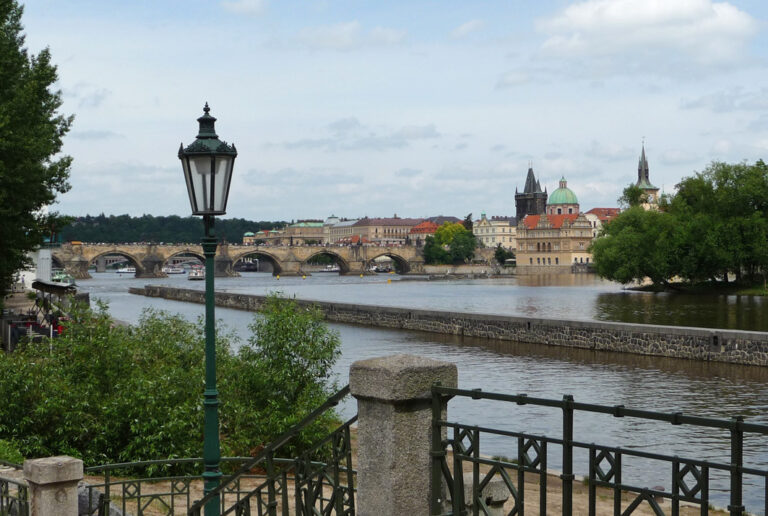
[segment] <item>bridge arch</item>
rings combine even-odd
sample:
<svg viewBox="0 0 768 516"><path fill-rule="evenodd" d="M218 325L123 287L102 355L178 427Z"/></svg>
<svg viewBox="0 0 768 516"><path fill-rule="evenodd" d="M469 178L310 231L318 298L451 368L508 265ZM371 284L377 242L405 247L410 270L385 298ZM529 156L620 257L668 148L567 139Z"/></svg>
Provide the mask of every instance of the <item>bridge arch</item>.
<svg viewBox="0 0 768 516"><path fill-rule="evenodd" d="M101 256L120 256L126 258L136 270L135 276L138 277L145 272L142 264L140 260L132 254L116 249L110 249L94 255L88 260L88 269L93 263L94 265Z"/></svg>
<svg viewBox="0 0 768 516"><path fill-rule="evenodd" d="M302 271L306 265L314 258L320 256L327 256L333 259L335 264L339 267L339 274L341 275L349 273L350 269L348 261L346 260L336 252L323 248L313 253L304 260L301 264Z"/></svg>
<svg viewBox="0 0 768 516"><path fill-rule="evenodd" d="M278 275L282 273L284 268L280 260L274 255L257 246L251 250L247 250L235 255L232 259L232 265L233 267L244 258L251 256L255 256L260 260L263 258L271 264L273 269L272 275Z"/></svg>
<svg viewBox="0 0 768 516"><path fill-rule="evenodd" d="M161 267L166 267L170 261L174 258L182 256L190 256L195 258L200 261L201 265L205 263L205 259L204 255L192 249L184 249L169 255L165 257Z"/></svg>
<svg viewBox="0 0 768 516"><path fill-rule="evenodd" d="M408 260L402 256L392 251L383 251L368 259L368 260L365 264L365 269L368 270L375 265L375 260L383 256L386 256L392 259L395 265L396 272L399 274L407 274L410 270L410 264Z"/></svg>

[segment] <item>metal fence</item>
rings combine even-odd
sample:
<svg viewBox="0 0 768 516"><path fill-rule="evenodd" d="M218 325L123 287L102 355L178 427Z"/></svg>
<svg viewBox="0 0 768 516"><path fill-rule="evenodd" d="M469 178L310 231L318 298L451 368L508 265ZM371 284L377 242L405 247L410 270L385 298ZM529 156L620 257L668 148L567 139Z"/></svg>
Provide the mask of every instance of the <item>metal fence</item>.
<svg viewBox="0 0 768 516"><path fill-rule="evenodd" d="M0 515L6 515L29 516L29 504L27 484L24 481L0 477ZM22 465L0 460L0 465L9 468L17 470L22 470Z"/></svg>
<svg viewBox="0 0 768 516"><path fill-rule="evenodd" d="M432 388L432 404L433 416L431 514L436 515L491 514L482 493L491 481L502 482L511 499L504 508L504 514L524 516L527 504L533 504L538 514L547 514L548 481L554 483L546 469L552 446L562 451L560 480L562 515L574 515L574 450L585 450L589 464L579 464L586 475L582 480L587 486L588 514L592 516L598 514L597 503L598 495L612 497L612 513L617 516L631 515L642 505L659 516L668 514L662 509L662 501L667 500L670 515L677 516L681 510L681 503L697 507L700 515L710 514L710 474L720 471L729 478L729 515L746 515L743 499L744 475L756 476L763 484L765 506L761 508L768 514L768 470L745 467L743 459L745 434L757 434L764 450L767 444L768 426L746 423L741 417L725 420L626 408L622 405L606 406L575 402L572 396L566 396L561 400L534 398L524 394L512 395L442 387L438 385ZM728 432L730 444L730 459L726 463L694 459L579 441L574 437L574 417L580 412L605 414L618 418L634 418L723 430ZM562 437L551 437L504 429L487 428L446 420L441 412L441 402L456 396L479 400L489 400L559 409L562 413ZM668 490L663 486L652 487L632 485L622 479L624 461L631 458L653 461L668 475ZM517 450L516 456L490 458L481 454L481 438L491 436L510 439ZM464 500L464 470L471 470L471 500ZM538 499L526 498L526 481L537 483ZM447 491L447 498L442 496L443 485Z"/></svg>

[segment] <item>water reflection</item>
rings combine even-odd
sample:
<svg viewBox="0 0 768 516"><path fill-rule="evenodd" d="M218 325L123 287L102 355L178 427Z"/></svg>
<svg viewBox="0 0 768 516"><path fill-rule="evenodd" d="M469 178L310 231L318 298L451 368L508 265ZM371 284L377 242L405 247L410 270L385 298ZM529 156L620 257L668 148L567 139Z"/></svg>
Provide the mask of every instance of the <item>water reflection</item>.
<svg viewBox="0 0 768 516"><path fill-rule="evenodd" d="M594 316L597 320L680 326L691 326L762 331L768 331L768 302L765 297L734 295L696 295L677 293L621 292L597 293Z"/></svg>

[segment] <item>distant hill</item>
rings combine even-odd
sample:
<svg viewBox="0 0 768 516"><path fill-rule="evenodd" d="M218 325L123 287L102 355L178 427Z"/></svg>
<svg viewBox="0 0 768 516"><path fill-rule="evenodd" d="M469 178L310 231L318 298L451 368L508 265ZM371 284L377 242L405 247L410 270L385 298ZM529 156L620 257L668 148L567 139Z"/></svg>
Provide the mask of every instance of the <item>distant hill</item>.
<svg viewBox="0 0 768 516"><path fill-rule="evenodd" d="M102 214L97 216L72 217L72 223L61 231L59 237L63 241L103 242L107 243L133 242L198 243L204 234L202 217L157 216L145 215L136 218L128 215L106 216ZM222 219L217 218L215 224L215 234L221 240L233 243L241 243L243 234L249 231L254 232L265 229L272 229L284 226L286 221L252 221L238 218Z"/></svg>

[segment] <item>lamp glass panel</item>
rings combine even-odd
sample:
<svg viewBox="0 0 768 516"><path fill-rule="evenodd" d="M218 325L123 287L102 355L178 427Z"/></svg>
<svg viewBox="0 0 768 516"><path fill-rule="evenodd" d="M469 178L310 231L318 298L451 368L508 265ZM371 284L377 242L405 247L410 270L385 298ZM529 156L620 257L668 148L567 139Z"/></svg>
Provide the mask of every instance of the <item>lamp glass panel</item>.
<svg viewBox="0 0 768 516"><path fill-rule="evenodd" d="M214 211L225 213L227 201L227 193L233 162L233 157L224 155L226 156L217 156L216 161L216 169L214 181Z"/></svg>
<svg viewBox="0 0 768 516"><path fill-rule="evenodd" d="M200 156L194 156L190 157L191 178L194 192L195 199L194 199L197 209L193 211L200 213L206 213L211 211L210 202L210 178L212 166L212 160L210 155L202 155Z"/></svg>
<svg viewBox="0 0 768 516"><path fill-rule="evenodd" d="M194 213L196 209L195 203L192 184L190 175L190 171L188 159L185 155L181 159L183 170L185 180L188 192L191 208Z"/></svg>

